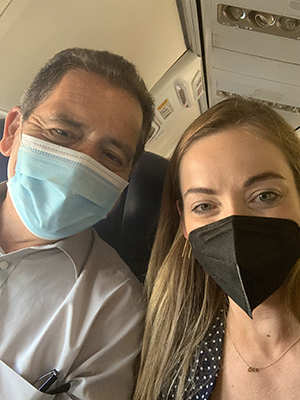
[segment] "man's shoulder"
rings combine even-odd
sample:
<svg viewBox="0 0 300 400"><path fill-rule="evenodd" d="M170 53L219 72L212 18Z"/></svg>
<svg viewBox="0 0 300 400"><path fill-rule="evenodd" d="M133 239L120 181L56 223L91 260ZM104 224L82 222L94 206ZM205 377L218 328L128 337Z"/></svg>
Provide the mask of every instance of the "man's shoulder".
<svg viewBox="0 0 300 400"><path fill-rule="evenodd" d="M126 263L122 259L113 247L112 247L101 238L93 228L93 244L85 267L96 270L98 274L101 278L105 277L108 279L113 279L121 284L122 282L136 288L140 293L143 287Z"/></svg>

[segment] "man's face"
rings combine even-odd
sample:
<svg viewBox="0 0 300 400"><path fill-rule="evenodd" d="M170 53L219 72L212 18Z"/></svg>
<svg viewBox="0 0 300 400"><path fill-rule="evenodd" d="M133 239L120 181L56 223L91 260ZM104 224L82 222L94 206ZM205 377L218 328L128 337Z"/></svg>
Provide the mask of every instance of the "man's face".
<svg viewBox="0 0 300 400"><path fill-rule="evenodd" d="M47 99L39 106L33 112L23 124L21 132L83 153L88 155L124 179L128 179L130 174L133 159L139 138L143 120L142 111L139 102L126 91L113 87L102 78L95 74L80 70L72 70L66 74ZM10 155L9 176L14 176L19 141L17 131Z"/></svg>

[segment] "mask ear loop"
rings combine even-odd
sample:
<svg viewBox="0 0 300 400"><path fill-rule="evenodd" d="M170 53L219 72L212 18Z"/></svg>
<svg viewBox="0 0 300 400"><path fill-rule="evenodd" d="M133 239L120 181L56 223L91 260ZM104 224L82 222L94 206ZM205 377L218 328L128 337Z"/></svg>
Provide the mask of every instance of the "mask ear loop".
<svg viewBox="0 0 300 400"><path fill-rule="evenodd" d="M21 145L22 143L22 126L23 120L21 115L20 119L19 134L19 139Z"/></svg>
<svg viewBox="0 0 300 400"><path fill-rule="evenodd" d="M20 144L22 144L22 123L23 121L22 116L21 114L20 119L19 134L18 132ZM8 171L9 163L7 166L7 174L8 176ZM11 178L8 178L7 184L8 186L8 183Z"/></svg>
<svg viewBox="0 0 300 400"><path fill-rule="evenodd" d="M190 241L187 239L186 239L183 250L181 256L183 259L184 257L186 252L188 252L187 256L189 260L191 256L191 250L192 250ZM187 247L189 244L189 248L187 251Z"/></svg>

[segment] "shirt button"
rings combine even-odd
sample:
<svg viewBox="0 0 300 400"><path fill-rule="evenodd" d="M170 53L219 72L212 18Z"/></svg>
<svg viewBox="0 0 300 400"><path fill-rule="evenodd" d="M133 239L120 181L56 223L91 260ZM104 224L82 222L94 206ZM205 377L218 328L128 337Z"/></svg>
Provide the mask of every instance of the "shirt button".
<svg viewBox="0 0 300 400"><path fill-rule="evenodd" d="M0 262L0 268L1 270L5 270L9 267L9 263L5 261L1 261L3 262Z"/></svg>

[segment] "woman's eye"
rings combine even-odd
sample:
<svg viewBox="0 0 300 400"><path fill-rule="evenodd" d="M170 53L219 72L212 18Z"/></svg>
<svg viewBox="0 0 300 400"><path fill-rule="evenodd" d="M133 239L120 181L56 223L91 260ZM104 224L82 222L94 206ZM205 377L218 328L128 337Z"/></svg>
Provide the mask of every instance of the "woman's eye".
<svg viewBox="0 0 300 400"><path fill-rule="evenodd" d="M193 207L193 211L197 213L202 213L207 212L212 210L213 208L212 204L206 203L202 203L200 204L199 204Z"/></svg>
<svg viewBox="0 0 300 400"><path fill-rule="evenodd" d="M277 199L278 198L278 194L273 192L265 192L261 193L257 196L260 201L263 202L271 202Z"/></svg>
<svg viewBox="0 0 300 400"><path fill-rule="evenodd" d="M281 200L282 196L278 193L274 191L265 191L257 194L258 195L253 196L253 200L251 200L252 205L255 207L271 207L276 205Z"/></svg>

